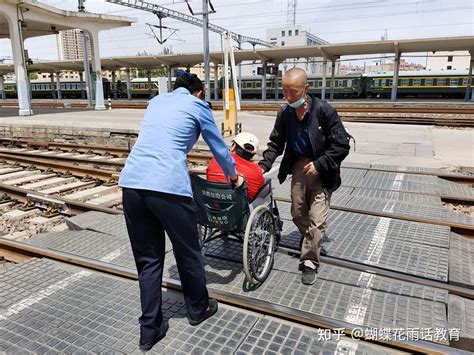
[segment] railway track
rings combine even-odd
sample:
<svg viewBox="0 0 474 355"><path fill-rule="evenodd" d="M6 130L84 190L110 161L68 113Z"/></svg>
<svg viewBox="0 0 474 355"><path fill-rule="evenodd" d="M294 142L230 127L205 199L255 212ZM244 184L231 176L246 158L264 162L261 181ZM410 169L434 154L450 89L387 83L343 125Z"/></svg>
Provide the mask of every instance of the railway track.
<svg viewBox="0 0 474 355"><path fill-rule="evenodd" d="M28 164L47 169L54 169L66 173L71 173L79 176L96 178L105 181L116 178L124 165L130 149L128 148L116 147L94 146L67 143L41 142L22 140L4 139L0 139L0 160L11 163L19 163L28 166ZM190 151L188 155L189 170L195 172L201 172L203 166L206 166L212 158L212 153L207 150L197 150ZM92 165L95 169L90 169Z"/></svg>
<svg viewBox="0 0 474 355"><path fill-rule="evenodd" d="M374 339L363 334L370 334L371 328L355 325L351 323L324 316L316 315L309 312L288 307L277 305L267 301L252 298L226 291L210 289L210 297L217 299L219 302L239 308L279 318L290 322L304 325L319 329L328 329L342 332L351 337L385 346L391 349L403 351L436 354L467 354L467 352L449 347L444 344L422 340L399 340L378 338ZM0 247L11 253L22 254L28 257L47 258L86 268L132 280L139 280L135 270L117 265L57 251L24 244L14 241L5 240L0 238ZM177 280L163 276L162 287L167 289L182 292L181 283Z"/></svg>
<svg viewBox="0 0 474 355"><path fill-rule="evenodd" d="M463 127L474 127L474 107L467 105L452 105L449 107L444 107L402 104L352 104L340 104L336 101L331 103L338 111L341 117L344 121L355 122L378 123L405 124ZM274 102L272 103L251 103L247 102L242 104L242 111L261 112L275 112L281 108L283 104ZM66 104L62 102L54 101L48 102L33 102L33 108L63 108L66 106L72 108L86 108L86 103L80 102L71 102ZM142 101L126 102L128 101L114 101L112 107L116 109L146 109L146 102ZM213 103L213 110L222 110L222 103L217 102ZM16 102L4 102L3 107L16 107Z"/></svg>
<svg viewBox="0 0 474 355"><path fill-rule="evenodd" d="M89 211L97 211L113 214L121 214L120 203L113 205L103 205L93 204L88 200L71 199L67 196L76 192L73 188L52 196L43 190L58 188L61 186L44 186L36 185L35 190L30 190L17 186L8 185L0 182L0 193L5 197L0 202L0 207L11 205L17 212L8 214L18 224L34 219L43 223L44 228L30 230L31 233L50 231L60 225L64 226L64 219L69 216ZM272 303L217 289L211 289L211 295L226 304L316 328L333 329L344 329L345 334L351 336L362 327L351 323ZM69 175L58 176L63 179L73 179L67 183L81 182L81 178L97 174L97 181L89 182L85 179L82 187L97 188L117 175L115 171L94 168L89 165L80 166L62 161L52 163L53 156L40 160L24 154L1 153L0 158L9 159L8 164L0 165L0 169L13 169L8 174L27 174L22 177L27 182L28 176L53 174L60 175L64 170L69 169ZM4 251L13 254L22 255L26 258L35 257L52 259L134 280L138 279L133 269L80 256L26 244L22 242L29 237L24 233L10 239L4 237L0 239L0 255ZM421 286L436 287L464 297L474 298L473 290L408 275L328 257L324 257L322 262L395 279L412 282ZM425 341L380 341L377 343L399 350L419 352L441 353L458 351L441 344ZM57 149L77 152L83 148L68 144L40 144L43 149L47 148L53 151ZM170 278L164 278L163 287L173 290L181 291L180 281ZM60 217L60 222L47 224L48 214L56 218ZM36 165L33 169L32 164L39 164L50 169L38 173ZM15 157L30 170L25 170L20 166L14 164ZM96 147L96 154L110 150L105 147ZM23 141L21 149L35 148ZM28 219L20 219L20 212L28 213ZM281 248L281 253L296 252L295 250ZM123 149L111 153L112 157L123 153ZM0 181L5 175L0 173ZM48 178L34 181L46 181ZM89 150L81 154L89 154ZM116 186L112 183L109 188Z"/></svg>

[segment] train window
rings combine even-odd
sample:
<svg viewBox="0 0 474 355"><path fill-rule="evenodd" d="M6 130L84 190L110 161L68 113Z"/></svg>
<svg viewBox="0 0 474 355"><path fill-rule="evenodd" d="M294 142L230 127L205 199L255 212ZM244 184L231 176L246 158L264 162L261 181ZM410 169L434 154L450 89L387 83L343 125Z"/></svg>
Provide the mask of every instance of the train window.
<svg viewBox="0 0 474 355"><path fill-rule="evenodd" d="M458 78L451 78L449 84L451 86L458 86Z"/></svg>
<svg viewBox="0 0 474 355"><path fill-rule="evenodd" d="M347 81L347 85L346 86L348 87L352 87L353 83L352 84L352 79L348 79Z"/></svg>
<svg viewBox="0 0 474 355"><path fill-rule="evenodd" d="M314 81L310 81L307 83L311 86L309 87L315 87L316 86L316 82Z"/></svg>
<svg viewBox="0 0 474 355"><path fill-rule="evenodd" d="M380 86L386 86L386 79L381 79L380 84Z"/></svg>
<svg viewBox="0 0 474 355"><path fill-rule="evenodd" d="M339 87L343 87L343 80L338 80L337 83L337 85L335 86Z"/></svg>
<svg viewBox="0 0 474 355"><path fill-rule="evenodd" d="M415 86L420 86L421 84L421 79L413 79L412 85Z"/></svg>
<svg viewBox="0 0 474 355"><path fill-rule="evenodd" d="M261 82L256 82L256 86L254 87L260 88L262 86Z"/></svg>
<svg viewBox="0 0 474 355"><path fill-rule="evenodd" d="M374 82L374 86L379 86L380 84L380 80L379 79L375 79Z"/></svg>
<svg viewBox="0 0 474 355"><path fill-rule="evenodd" d="M400 86L408 86L409 84L409 79L401 79L400 82Z"/></svg>
<svg viewBox="0 0 474 355"><path fill-rule="evenodd" d="M433 84L433 79L431 78L426 78L425 81L424 85L427 86L432 86Z"/></svg>
<svg viewBox="0 0 474 355"><path fill-rule="evenodd" d="M441 86L445 85L445 79L443 78L438 78L437 81L437 85L440 86Z"/></svg>
<svg viewBox="0 0 474 355"><path fill-rule="evenodd" d="M272 83L270 82L266 82L266 86L267 88L271 88L272 87Z"/></svg>

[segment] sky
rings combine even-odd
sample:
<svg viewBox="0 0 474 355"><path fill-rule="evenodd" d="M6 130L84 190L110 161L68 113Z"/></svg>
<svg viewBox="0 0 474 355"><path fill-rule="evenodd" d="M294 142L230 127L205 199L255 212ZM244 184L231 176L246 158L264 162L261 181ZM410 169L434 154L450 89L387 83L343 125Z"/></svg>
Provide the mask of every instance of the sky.
<svg viewBox="0 0 474 355"><path fill-rule="evenodd" d="M359 42L380 40L386 31L389 40L474 35L474 0L341 0L297 0L296 17L296 24L301 25L315 35L331 43ZM168 39L164 45L160 45L154 37L146 24L158 24L158 19L151 13L114 4L107 3L103 0L85 0L86 11L134 18L138 21L130 27L100 32L100 45L101 57L120 56L132 56L145 51L149 54L160 54L166 46L176 53L202 52L203 48L202 29L173 19L163 19L163 25L177 30ZM266 28L287 25L287 0L211 0L216 12L210 15L210 22L247 36L260 38L266 40ZM28 39L25 46L33 60L58 60L56 36L50 36ZM152 3L188 14L190 13L184 0L148 0ZM66 10L77 10L77 0L41 0L40 2ZM11 56L10 40L0 40L0 58ZM210 32L210 50L221 50L220 35ZM194 12L200 12L202 4L201 0L188 1ZM425 63L424 58L410 57L409 62ZM164 36L168 37L172 33L164 29ZM251 48L251 44L244 44L243 48Z"/></svg>

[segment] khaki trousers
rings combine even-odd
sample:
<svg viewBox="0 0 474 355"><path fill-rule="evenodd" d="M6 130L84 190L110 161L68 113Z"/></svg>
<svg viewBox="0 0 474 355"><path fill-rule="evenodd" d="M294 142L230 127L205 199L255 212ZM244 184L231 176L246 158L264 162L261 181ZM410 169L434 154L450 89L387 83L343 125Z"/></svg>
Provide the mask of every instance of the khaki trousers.
<svg viewBox="0 0 474 355"><path fill-rule="evenodd" d="M294 164L292 169L291 198L292 203L291 210L293 221L298 228L303 237L301 248L300 266L304 265L318 270L320 263L320 257L321 241L325 232L327 215L329 210L330 200L330 194L323 188L321 179L319 175L313 176L306 176L303 172L303 167L311 160L304 158L300 158Z"/></svg>

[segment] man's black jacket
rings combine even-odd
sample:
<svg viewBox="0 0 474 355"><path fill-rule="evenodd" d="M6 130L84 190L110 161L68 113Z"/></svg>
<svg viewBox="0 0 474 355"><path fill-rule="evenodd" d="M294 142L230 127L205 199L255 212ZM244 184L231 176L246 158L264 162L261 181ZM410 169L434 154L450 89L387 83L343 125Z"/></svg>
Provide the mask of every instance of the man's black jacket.
<svg viewBox="0 0 474 355"><path fill-rule="evenodd" d="M311 96L311 105L310 120L308 131L313 153L312 159L318 172L321 176L324 188L331 192L335 191L341 184L340 171L340 165L343 160L349 153L350 148L348 135L335 109L328 104L323 102L317 98ZM271 133L267 147L263 154L263 158L258 164L266 171L270 170L276 158L284 152L278 175L280 183L284 182L288 174L291 174L293 164L295 161L295 157L290 140L290 121L292 108L287 105L278 112L274 127Z"/></svg>

